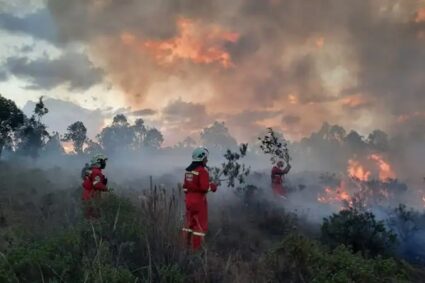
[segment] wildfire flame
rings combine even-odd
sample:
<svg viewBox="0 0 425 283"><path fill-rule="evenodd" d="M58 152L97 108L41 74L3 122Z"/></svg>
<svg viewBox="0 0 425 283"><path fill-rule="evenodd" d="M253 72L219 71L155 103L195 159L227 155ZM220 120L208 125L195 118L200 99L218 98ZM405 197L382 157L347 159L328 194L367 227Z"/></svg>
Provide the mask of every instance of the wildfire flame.
<svg viewBox="0 0 425 283"><path fill-rule="evenodd" d="M74 153L74 148L72 142L61 142L63 148L66 154L70 154Z"/></svg>
<svg viewBox="0 0 425 283"><path fill-rule="evenodd" d="M371 179L371 172L357 160L351 159L348 162L347 172L350 179L343 178L338 187L334 188L330 187L326 187L322 193L318 195L317 200L318 202L327 204L344 203L345 207L352 206L354 202L364 205L373 205L387 202L394 196L393 192L388 186L389 179L395 179L396 176L390 164L384 160L382 156L378 154L371 154L367 159L372 161L377 165L379 172L379 181ZM425 204L425 195L423 200ZM373 165L373 163L369 163L369 165Z"/></svg>
<svg viewBox="0 0 425 283"><path fill-rule="evenodd" d="M316 39L315 44L318 49L322 49L323 48L325 44L325 40L323 36L320 36L320 37Z"/></svg>
<svg viewBox="0 0 425 283"><path fill-rule="evenodd" d="M369 178L371 174L371 172L365 169L358 161L350 159L348 162L348 167L347 171L349 176L352 177L354 177L362 181L367 181Z"/></svg>
<svg viewBox="0 0 425 283"><path fill-rule="evenodd" d="M422 8L418 10L416 14L415 22L418 23L425 22L425 8Z"/></svg>
<svg viewBox="0 0 425 283"><path fill-rule="evenodd" d="M350 194L347 190L346 187L346 183L342 180L340 184L337 188L326 187L324 191L324 194L319 194L317 200L321 203L327 203L325 204L334 203L338 203L345 202L349 204L350 206L352 203L352 198Z"/></svg>
<svg viewBox="0 0 425 283"><path fill-rule="evenodd" d="M130 33L122 33L121 40L123 44L131 46L136 44L141 49L150 53L156 60L159 64L164 65L171 64L180 59L186 59L196 63L203 64L219 63L225 68L233 67L234 63L232 62L231 55L225 50L224 45L227 43L234 43L238 41L239 37L239 33L224 31L221 27L214 25L206 25L201 22L192 20L185 18L180 18L177 22L178 34L173 38L165 40L149 40L139 43L135 36Z"/></svg>
<svg viewBox="0 0 425 283"><path fill-rule="evenodd" d="M379 177L381 181L383 181L390 178L390 179L394 179L396 176L396 175L392 169L390 164L383 159L383 157L377 154L373 154L369 156L369 158L377 163L379 168Z"/></svg>

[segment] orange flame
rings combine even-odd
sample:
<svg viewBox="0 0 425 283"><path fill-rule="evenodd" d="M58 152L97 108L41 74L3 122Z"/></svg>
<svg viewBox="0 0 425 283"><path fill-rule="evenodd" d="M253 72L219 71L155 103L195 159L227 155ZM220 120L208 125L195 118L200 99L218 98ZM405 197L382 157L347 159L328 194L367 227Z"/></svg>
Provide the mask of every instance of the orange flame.
<svg viewBox="0 0 425 283"><path fill-rule="evenodd" d="M425 8L421 8L417 11L415 21L417 23L425 22Z"/></svg>
<svg viewBox="0 0 425 283"><path fill-rule="evenodd" d="M349 96L343 99L342 100L342 105L349 108L357 108L365 106L369 104L369 101L365 98L361 96L355 95L351 96Z"/></svg>
<svg viewBox="0 0 425 283"><path fill-rule="evenodd" d="M159 64L165 65L173 63L180 59L186 59L196 63L203 64L219 63L225 68L233 67L234 63L232 62L231 55L225 50L224 45L229 42L234 43L238 41L239 37L239 33L223 31L221 27L213 25L205 25L198 21L194 21L185 18L181 18L177 21L178 33L174 38L166 40L149 40L139 43L134 35L129 33L123 33L121 36L122 43L129 46L136 44L153 55Z"/></svg>
<svg viewBox="0 0 425 283"><path fill-rule="evenodd" d="M63 148L66 154L70 154L74 153L74 147L72 143L73 142L61 142Z"/></svg>
<svg viewBox="0 0 425 283"><path fill-rule="evenodd" d="M325 40L323 36L321 36L315 40L315 44L318 49L319 49L323 48L325 44Z"/></svg>
<svg viewBox="0 0 425 283"><path fill-rule="evenodd" d="M347 191L345 182L343 181L342 180L338 188L325 187L324 194L319 194L317 198L318 202L327 204L332 203L336 203L347 202L350 206L352 203L352 198L349 192Z"/></svg>
<svg viewBox="0 0 425 283"><path fill-rule="evenodd" d="M369 156L369 158L377 163L379 168L379 177L381 181L384 181L388 179L393 179L397 176L396 175L388 162L385 161L381 155L375 154L373 154Z"/></svg>
<svg viewBox="0 0 425 283"><path fill-rule="evenodd" d="M348 162L348 168L347 170L350 177L354 177L362 181L368 181L371 174L371 172L367 170L357 161L350 159Z"/></svg>

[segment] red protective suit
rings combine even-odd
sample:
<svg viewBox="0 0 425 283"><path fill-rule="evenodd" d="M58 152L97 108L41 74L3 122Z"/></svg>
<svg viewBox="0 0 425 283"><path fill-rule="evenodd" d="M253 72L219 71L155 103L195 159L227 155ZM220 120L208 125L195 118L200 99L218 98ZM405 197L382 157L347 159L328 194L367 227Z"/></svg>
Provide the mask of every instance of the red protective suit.
<svg viewBox="0 0 425 283"><path fill-rule="evenodd" d="M107 191L107 179L103 174L101 169L95 166L93 166L86 174L83 180L83 190L82 199L84 203L85 207L85 218L99 218L99 213L93 201L100 199L100 195L102 191Z"/></svg>
<svg viewBox="0 0 425 283"><path fill-rule="evenodd" d="M206 194L210 191L216 192L217 186L214 184L209 182L209 174L207 170L204 166L199 166L191 171L187 171L185 174L184 185L186 210L185 225L183 232L188 245L189 246L191 245L194 250L196 250L200 248L208 228L208 208Z"/></svg>
<svg viewBox="0 0 425 283"><path fill-rule="evenodd" d="M285 169L282 169L277 166L274 166L271 173L272 187L274 194L280 196L285 196L286 192L283 185L283 176L289 172L290 168L288 165Z"/></svg>

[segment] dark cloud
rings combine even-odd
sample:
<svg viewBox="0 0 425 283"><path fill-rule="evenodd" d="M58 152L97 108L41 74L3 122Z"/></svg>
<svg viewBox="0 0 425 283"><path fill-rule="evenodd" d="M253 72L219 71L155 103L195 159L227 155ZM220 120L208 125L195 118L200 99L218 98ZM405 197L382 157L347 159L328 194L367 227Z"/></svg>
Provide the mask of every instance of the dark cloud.
<svg viewBox="0 0 425 283"><path fill-rule="evenodd" d="M7 73L2 71L0 71L0 83L2 81L6 81L8 77Z"/></svg>
<svg viewBox="0 0 425 283"><path fill-rule="evenodd" d="M53 59L43 57L32 61L24 57L11 57L6 60L6 68L8 72L16 76L24 79L30 82L29 88L34 89L43 89L48 90L63 84L67 84L70 90L85 90L98 83L101 82L103 74L101 70L95 67L84 54L74 53L66 53L59 58Z"/></svg>
<svg viewBox="0 0 425 283"><path fill-rule="evenodd" d="M57 26L50 13L49 9L40 9L35 12L21 17L20 17L9 14L4 13L0 14L0 28L8 31L13 33L17 33L26 34L38 39L42 39L51 42L57 42Z"/></svg>
<svg viewBox="0 0 425 283"><path fill-rule="evenodd" d="M301 117L293 115L287 115L282 118L282 122L289 126L292 126L300 123L301 119Z"/></svg>
<svg viewBox="0 0 425 283"><path fill-rule="evenodd" d="M192 129L199 129L207 125L211 122L211 119L207 113L205 105L188 102L183 101L179 99L172 102L165 107L162 111L163 116L166 123L175 127L183 128L189 127Z"/></svg>
<svg viewBox="0 0 425 283"><path fill-rule="evenodd" d="M26 53L28 53L34 51L35 45L36 44L31 44L33 45L24 45L17 48L16 47L17 52Z"/></svg>
<svg viewBox="0 0 425 283"><path fill-rule="evenodd" d="M241 108L253 111L283 111L289 107L293 115L302 114L303 118L297 126L303 134L318 126L325 120L335 121L349 127L362 124L362 115L369 113L373 121L380 126L403 114L420 110L425 104L425 47L425 23L415 21L416 10L420 7L416 0L393 1L389 0L369 0L361 1L339 0L280 0L260 1L256 0L214 1L179 0L152 1L144 0L108 1L89 1L85 0L63 1L48 0L47 6L55 20L61 42L82 42L90 46L93 56L101 62L112 81L123 89L132 105L138 107L159 93L149 91L154 84L161 83L172 77L177 77L183 81L183 85L195 85L206 81L210 83L213 94L203 107L189 106L189 116L202 117L207 112L239 113ZM191 19L195 23L196 34L226 32L238 33L238 40L220 40L212 42L209 37L202 38L203 50L218 50L231 59L232 67L225 68L216 62L200 63L192 58L182 56L172 64L161 64L156 53L149 53L143 48L146 41L172 40L182 35L176 21L182 17ZM170 105L170 114L165 113L168 122L179 121L202 124L183 115L177 115ZM338 69L345 69L348 82L333 86L340 74ZM131 34L135 40L131 47L124 45L121 35L125 33ZM362 96L365 100L343 102L346 96ZM190 102L190 96L183 96L183 101ZM235 117L235 125L244 122ZM154 108L158 105L146 105Z"/></svg>
<svg viewBox="0 0 425 283"><path fill-rule="evenodd" d="M134 116L151 116L156 114L156 111L152 109L139 109L141 110L137 110L129 112L129 115Z"/></svg>
<svg viewBox="0 0 425 283"><path fill-rule="evenodd" d="M265 129L263 121L268 119L272 119L280 115L280 111L270 111L266 110L262 111L253 111L247 110L236 114L224 115L222 117L231 130L233 134L239 137L243 140L251 140L255 135L255 137L261 132Z"/></svg>

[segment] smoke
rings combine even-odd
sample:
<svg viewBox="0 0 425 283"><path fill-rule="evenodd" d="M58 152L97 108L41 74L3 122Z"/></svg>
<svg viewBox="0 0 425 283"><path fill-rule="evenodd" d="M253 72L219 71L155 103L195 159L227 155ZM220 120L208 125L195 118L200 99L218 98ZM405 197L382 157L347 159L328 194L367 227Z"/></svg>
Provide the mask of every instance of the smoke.
<svg viewBox="0 0 425 283"><path fill-rule="evenodd" d="M340 204L326 205L317 202L317 196L328 184L320 184L320 174L328 172L347 175L347 167L353 159L379 179L379 162L367 158L372 154L378 154L392 166L393 174L408 186L408 194L398 195L396 200L419 208L417 194L422 188L422 161L425 157L424 138L425 116L423 112L425 83L424 12L417 0L367 0L363 1L319 0L277 0L195 1L77 0L73 1L49 0L47 6L57 25L57 40L63 45L76 43L86 45L90 58L112 84L120 87L132 109L148 109L154 120L166 133L179 139L190 134L196 134L215 120L225 120L238 140L253 140L262 127L271 126L284 132L293 142L290 147L294 165L288 181L292 189L292 196L281 205L308 215L315 224L323 217L340 208ZM145 187L149 185L148 176L153 175L155 181L167 187L181 181L183 169L190 161L190 148L177 149L166 148L134 154L126 151L111 157L106 172L117 186ZM252 154L245 162L259 172L253 183L270 196L269 164L265 158ZM62 166L76 176L88 157L75 157L71 163L66 156L37 161L36 166ZM210 160L212 165L221 163L219 151ZM326 120L339 126L321 125ZM226 135L225 140L233 142L233 138ZM230 190L224 190L223 195L230 194ZM372 132L379 128L386 132Z"/></svg>
<svg viewBox="0 0 425 283"><path fill-rule="evenodd" d="M319 1L260 1L250 0L202 2L196 1L110 1L48 1L48 7L57 23L60 40L65 43L79 42L87 45L93 58L106 72L111 81L122 88L130 105L147 107L160 111L178 96L186 103L203 103L210 115L216 118L225 112L228 116L239 115L240 109L255 111L279 111L282 115L268 121L270 125L286 131L291 137L300 138L318 128L324 120L362 131L370 131L377 128L399 132L395 122L400 115L407 115L425 103L422 93L424 88L423 75L424 43L419 34L423 31L422 10L418 0L390 1L386 0L348 1L325 0ZM282 123L282 117L289 116L302 116L298 123ZM238 138L250 139L250 127L238 132ZM192 113L194 120L200 119L201 113ZM410 123L406 122L402 125L410 129Z"/></svg>

